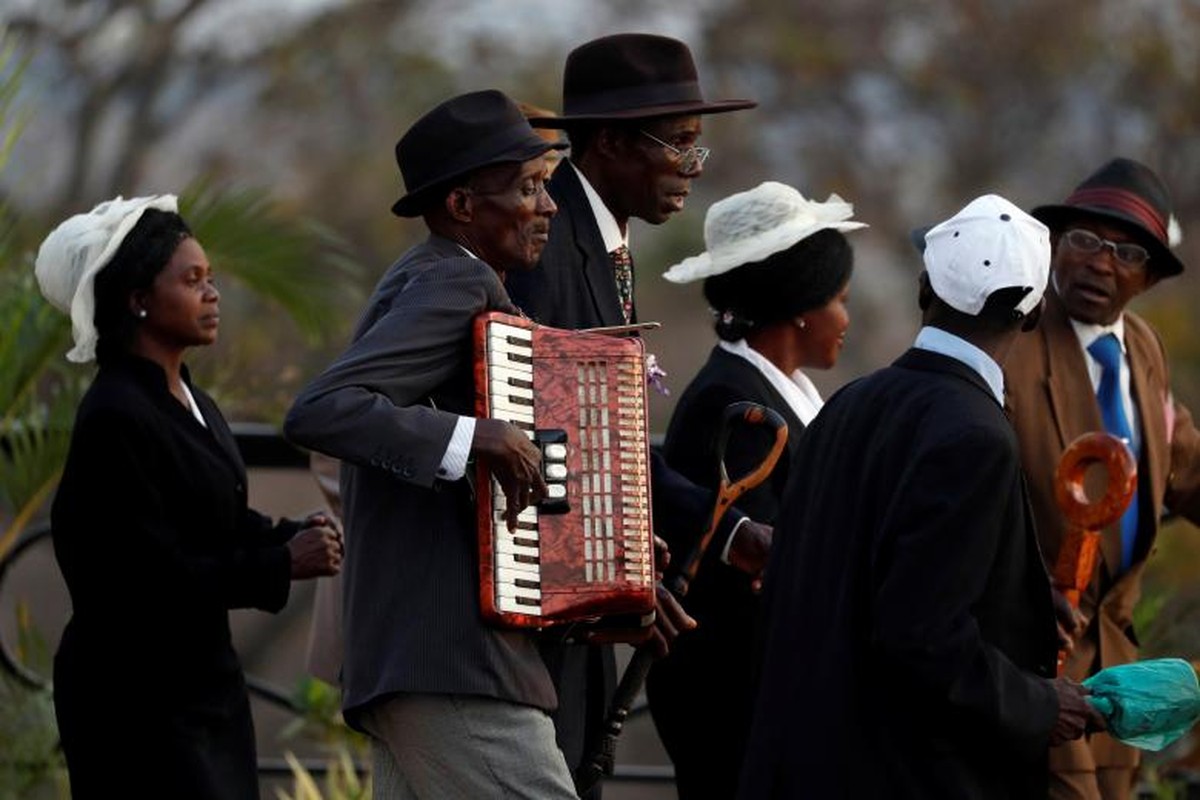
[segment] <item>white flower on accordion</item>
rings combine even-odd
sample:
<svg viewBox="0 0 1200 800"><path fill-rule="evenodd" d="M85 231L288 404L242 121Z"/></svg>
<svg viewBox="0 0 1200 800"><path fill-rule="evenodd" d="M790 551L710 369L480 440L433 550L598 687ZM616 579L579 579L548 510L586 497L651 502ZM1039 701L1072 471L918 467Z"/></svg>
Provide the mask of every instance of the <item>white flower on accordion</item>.
<svg viewBox="0 0 1200 800"><path fill-rule="evenodd" d="M658 393L664 396L670 395L670 389L666 385L663 379L666 378L668 373L660 367L655 354L647 354L645 362L648 384L654 388Z"/></svg>

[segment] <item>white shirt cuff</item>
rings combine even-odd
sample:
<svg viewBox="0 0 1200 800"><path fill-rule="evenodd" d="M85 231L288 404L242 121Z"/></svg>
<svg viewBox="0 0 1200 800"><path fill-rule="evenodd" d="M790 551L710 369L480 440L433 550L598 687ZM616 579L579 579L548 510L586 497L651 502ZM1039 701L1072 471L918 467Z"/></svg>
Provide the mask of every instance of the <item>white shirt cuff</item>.
<svg viewBox="0 0 1200 800"><path fill-rule="evenodd" d="M734 526L729 536L726 541L721 553L720 557L721 563L729 564L729 552L733 541L741 527L750 518L747 516L742 516Z"/></svg>
<svg viewBox="0 0 1200 800"><path fill-rule="evenodd" d="M464 476L475 428L476 421L475 417L459 416L454 431L437 472L437 477L442 480L449 481L456 481Z"/></svg>

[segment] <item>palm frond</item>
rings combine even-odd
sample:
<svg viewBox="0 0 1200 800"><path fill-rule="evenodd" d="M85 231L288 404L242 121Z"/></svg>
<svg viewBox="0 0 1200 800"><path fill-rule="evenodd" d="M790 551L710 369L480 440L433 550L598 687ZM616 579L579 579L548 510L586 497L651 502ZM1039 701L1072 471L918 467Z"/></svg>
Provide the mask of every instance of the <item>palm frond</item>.
<svg viewBox="0 0 1200 800"><path fill-rule="evenodd" d="M20 55L15 37L0 37L0 117L0 170L7 163L12 150L23 130L27 117L16 110L16 100L29 59L27 55Z"/></svg>
<svg viewBox="0 0 1200 800"><path fill-rule="evenodd" d="M66 367L64 355L70 342L70 324L68 319L50 306L37 290L31 269L19 272L15 268L0 272L0 431L6 430L18 416L27 411L40 381L56 369Z"/></svg>
<svg viewBox="0 0 1200 800"><path fill-rule="evenodd" d="M252 290L282 307L312 344L316 343L342 321L330 308L337 307L356 283L355 274L360 268L348 255L349 249L332 231L311 220L289 216L273 204L265 192L251 189L223 190L202 183L189 188L180 198L181 210L218 273L232 276Z"/></svg>
<svg viewBox="0 0 1200 800"><path fill-rule="evenodd" d="M81 380L67 377L42 392L42 398L28 404L25 412L5 423L0 433L0 505L10 513L6 526L0 534L0 555L4 554L43 507L57 485L69 449L71 424L83 387Z"/></svg>

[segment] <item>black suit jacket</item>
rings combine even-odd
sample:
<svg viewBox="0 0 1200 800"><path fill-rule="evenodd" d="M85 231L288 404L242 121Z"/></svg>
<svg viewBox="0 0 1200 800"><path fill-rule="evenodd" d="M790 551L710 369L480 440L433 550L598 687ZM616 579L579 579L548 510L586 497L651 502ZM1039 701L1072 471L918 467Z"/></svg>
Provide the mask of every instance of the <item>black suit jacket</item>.
<svg viewBox="0 0 1200 800"><path fill-rule="evenodd" d="M647 695L658 731L676 767L676 783L681 798L733 797L750 721L754 682L753 631L759 612L759 598L750 590L751 577L720 560L720 549L710 548L683 604L700 626L677 639L669 655L654 665L647 681ZM715 488L719 483L718 429L726 406L742 400L759 403L780 413L789 426L788 445L767 480L739 498L739 506L757 520L774 525L803 425L782 396L752 363L719 347L714 347L704 366L680 396L665 437L664 454L669 465L700 486ZM756 468L773 444L774 436L764 428L739 429L728 440L724 460L732 481Z"/></svg>
<svg viewBox="0 0 1200 800"><path fill-rule="evenodd" d="M530 272L509 274L506 286L514 303L537 322L562 329L577 329L624 324L611 261L579 178L570 164L561 164L547 187L559 210L552 221L548 244L537 266ZM559 742L571 767L577 769L590 741L597 735L615 683L615 663L609 646L587 655L583 648L549 643L543 648L563 701L555 719ZM668 467L656 451L651 461L653 523L656 533L676 542L697 541L707 527L715 493L695 485ZM721 548L740 514L727 514L711 546ZM590 679L585 677L585 660L591 658ZM595 663L599 652L603 665Z"/></svg>
<svg viewBox="0 0 1200 800"><path fill-rule="evenodd" d="M276 612L287 602L290 584L290 556L284 543L297 529L295 522L273 527L268 519L247 508L246 472L230 431L212 399L195 387L191 389L208 427L200 424L169 392L164 371L153 362L131 357L101 368L79 407L64 474L51 511L53 545L72 600L72 613L55 658L55 706L75 798L112 796L115 764L126 763L131 742L138 743L140 785L156 796L190 798L258 797L255 748L250 711L241 668L231 642L227 609L250 607ZM98 712L96 703L104 697L121 701L117 713Z"/></svg>
<svg viewBox="0 0 1200 800"><path fill-rule="evenodd" d="M764 595L766 632L761 684L742 779L742 797L901 798L1030 798L1044 796L1046 748L1058 707L1053 684L1056 640L1048 577L1041 561L1020 468L1016 437L995 397L975 372L951 357L913 349L892 365L837 392L805 432L776 530Z"/></svg>
<svg viewBox="0 0 1200 800"><path fill-rule="evenodd" d="M343 704L350 722L370 702L394 692L482 695L550 710L556 706L555 692L531 634L488 627L480 615L476 511L468 479L446 481L437 474L459 415L473 415L472 321L483 310L515 311L494 269L443 238L432 237L405 253L380 280L348 349L302 391L285 420L285 434L296 443L341 459L346 551L343 575L344 621Z"/></svg>
<svg viewBox="0 0 1200 800"><path fill-rule="evenodd" d="M547 187L559 210L552 220L549 241L537 266L532 271L512 274L507 278L507 289L514 302L531 318L543 324L566 329L575 329L621 325L625 324L614 276L614 268L576 170L568 163L563 163L554 173Z"/></svg>

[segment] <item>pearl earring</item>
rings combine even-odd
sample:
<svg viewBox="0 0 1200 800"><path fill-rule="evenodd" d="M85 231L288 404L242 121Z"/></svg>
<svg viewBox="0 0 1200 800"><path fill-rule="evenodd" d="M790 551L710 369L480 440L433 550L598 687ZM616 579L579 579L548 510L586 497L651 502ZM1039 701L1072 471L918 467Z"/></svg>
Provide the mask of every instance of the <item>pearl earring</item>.
<svg viewBox="0 0 1200 800"><path fill-rule="evenodd" d="M806 328L806 322L807 321L802 318L798 320L798 326L801 330L802 329Z"/></svg>
<svg viewBox="0 0 1200 800"><path fill-rule="evenodd" d="M147 316L147 311L143 308L141 308L136 311L136 316L140 319L145 319Z"/></svg>

